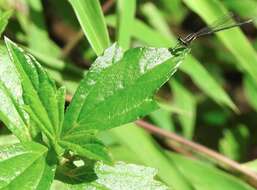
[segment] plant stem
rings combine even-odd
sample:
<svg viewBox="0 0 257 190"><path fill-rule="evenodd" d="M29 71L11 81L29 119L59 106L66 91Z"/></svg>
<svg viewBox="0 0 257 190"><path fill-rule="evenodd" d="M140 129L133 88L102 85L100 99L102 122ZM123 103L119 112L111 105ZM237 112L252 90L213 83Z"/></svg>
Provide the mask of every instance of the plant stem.
<svg viewBox="0 0 257 190"><path fill-rule="evenodd" d="M66 58L75 47L80 41L84 36L84 33L82 29L80 29L74 37L66 44L62 50L62 53L61 58ZM114 3L114 0L108 0L102 7L103 13L105 13L111 8Z"/></svg>
<svg viewBox="0 0 257 190"><path fill-rule="evenodd" d="M167 138L168 140L165 141L169 147L173 147L174 143L175 142L192 151L203 155L215 162L215 163L221 167L234 173L242 175L244 180L246 181L254 187L257 188L257 174L246 167L222 155L217 152L210 149L204 146L188 140L176 134L157 127L153 125L142 120L137 120L139 121L134 122L139 126L154 134Z"/></svg>

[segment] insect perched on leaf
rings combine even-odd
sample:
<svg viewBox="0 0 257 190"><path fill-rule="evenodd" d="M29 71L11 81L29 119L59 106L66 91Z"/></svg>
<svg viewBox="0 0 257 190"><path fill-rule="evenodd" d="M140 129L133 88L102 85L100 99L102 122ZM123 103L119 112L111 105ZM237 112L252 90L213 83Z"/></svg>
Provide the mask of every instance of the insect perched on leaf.
<svg viewBox="0 0 257 190"><path fill-rule="evenodd" d="M198 38L206 35L210 35L217 32L230 29L236 27L237 27L253 22L253 19L249 19L244 21L235 22L234 20L235 16L231 14L228 14L215 21L209 26L203 28L196 32L190 34L183 38L181 37L178 38L178 42L176 46L173 48L171 48L169 49L172 54L176 56L177 55L178 55L180 51L188 47L191 43L193 41Z"/></svg>

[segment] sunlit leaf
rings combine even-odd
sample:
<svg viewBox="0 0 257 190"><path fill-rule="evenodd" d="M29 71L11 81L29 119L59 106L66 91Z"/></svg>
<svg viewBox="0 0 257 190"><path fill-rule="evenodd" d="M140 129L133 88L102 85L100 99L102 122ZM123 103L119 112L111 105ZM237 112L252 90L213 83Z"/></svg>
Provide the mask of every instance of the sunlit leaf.
<svg viewBox="0 0 257 190"><path fill-rule="evenodd" d="M31 120L32 120L36 123L36 127L43 131L50 139L57 135L60 130L60 125L62 122L63 116L59 114L60 100L63 104L65 102L60 99L58 91L54 81L48 76L46 72L36 60L33 56L25 52L14 43L6 38L5 40L8 51L14 67L18 74L19 79L22 87L22 95L25 104L24 108L29 115ZM62 96L65 95L61 92Z"/></svg>
<svg viewBox="0 0 257 190"><path fill-rule="evenodd" d="M118 12L117 11L118 18L117 16L118 22L117 30L118 28L118 35L117 40L120 46L124 49L128 49L130 44L131 35L131 31L134 26L133 27L135 13L136 11L136 0L118 0L117 10Z"/></svg>
<svg viewBox="0 0 257 190"><path fill-rule="evenodd" d="M74 10L82 28L87 38L95 52L98 55L102 54L105 49L109 46L109 37L106 25L104 19L99 0L69 0Z"/></svg>
<svg viewBox="0 0 257 190"><path fill-rule="evenodd" d="M22 95L22 87L21 82L15 68L10 59L6 48L2 46L0 48L0 106L0 120L4 122L5 124L13 134L19 138L19 140L24 141L30 140L31 137L29 131L29 122L28 118L26 114L23 110L24 103Z"/></svg>
<svg viewBox="0 0 257 190"><path fill-rule="evenodd" d="M50 163L46 163L46 156L48 149L40 144L30 142L30 143L17 144L8 146L2 146L0 149L0 189L9 189L30 190L49 189L50 186L54 177L55 165Z"/></svg>
<svg viewBox="0 0 257 190"><path fill-rule="evenodd" d="M156 180L154 178L157 173L157 170L149 167L141 166L133 164L127 164L123 162L117 162L114 166L110 166L102 163L103 162L98 162L95 167L95 172L97 176L97 180L95 182L78 185L71 186L71 190L87 190L91 189L108 190L137 190L141 189L148 190L168 190L168 187Z"/></svg>
<svg viewBox="0 0 257 190"><path fill-rule="evenodd" d="M73 99L66 112L63 131L63 136L71 136L75 134L86 132L90 130L102 130L118 126L132 121L156 109L157 105L153 99L153 95L161 85L163 85L176 70L188 49L182 51L180 56L174 56L165 48L150 48L144 47L131 49L123 53L121 49L115 44L106 50L104 55L98 58L80 84Z"/></svg>

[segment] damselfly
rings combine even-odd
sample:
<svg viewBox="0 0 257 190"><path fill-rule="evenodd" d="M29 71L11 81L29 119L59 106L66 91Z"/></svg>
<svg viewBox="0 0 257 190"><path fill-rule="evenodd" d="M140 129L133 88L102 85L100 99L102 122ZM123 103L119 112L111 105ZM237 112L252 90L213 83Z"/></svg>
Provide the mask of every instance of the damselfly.
<svg viewBox="0 0 257 190"><path fill-rule="evenodd" d="M188 35L184 38L180 37L178 38L178 42L175 48L171 48L170 51L176 55L179 50L188 47L191 43L193 41L198 38L203 36L208 35L225 30L231 29L232 28L237 27L253 22L253 19L251 19L243 21L235 22L233 18L234 18L234 16L230 14L219 19L214 22L210 26L206 27L203 28L196 32L192 33Z"/></svg>

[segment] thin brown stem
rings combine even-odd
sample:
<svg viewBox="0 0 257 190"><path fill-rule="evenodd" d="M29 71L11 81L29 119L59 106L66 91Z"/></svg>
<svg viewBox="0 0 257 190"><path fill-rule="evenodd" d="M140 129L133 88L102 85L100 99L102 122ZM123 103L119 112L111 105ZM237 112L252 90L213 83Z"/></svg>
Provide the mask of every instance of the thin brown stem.
<svg viewBox="0 0 257 190"><path fill-rule="evenodd" d="M80 29L74 36L64 47L62 50L62 54L61 56L62 58L66 58L70 53L76 46L84 36L84 33L82 29ZM105 4L102 7L103 13L105 13L111 8L114 3L114 0L107 0Z"/></svg>
<svg viewBox="0 0 257 190"><path fill-rule="evenodd" d="M171 149L178 153L182 154L193 159L195 159L195 158L191 151L182 147L181 145L174 141L168 140L170 139L165 139L164 142L167 148Z"/></svg>
<svg viewBox="0 0 257 190"><path fill-rule="evenodd" d="M212 160L216 162L215 163L221 167L234 173L242 175L245 180L250 184L256 188L257 188L257 174L244 166L222 155L217 152L210 149L204 146L188 140L176 134L159 128L153 125L142 120L139 120L135 123L139 126L154 134L159 135L168 139L168 145L170 140L170 146L173 146L173 142L175 142L187 148L196 153L201 154L204 156L206 156Z"/></svg>

